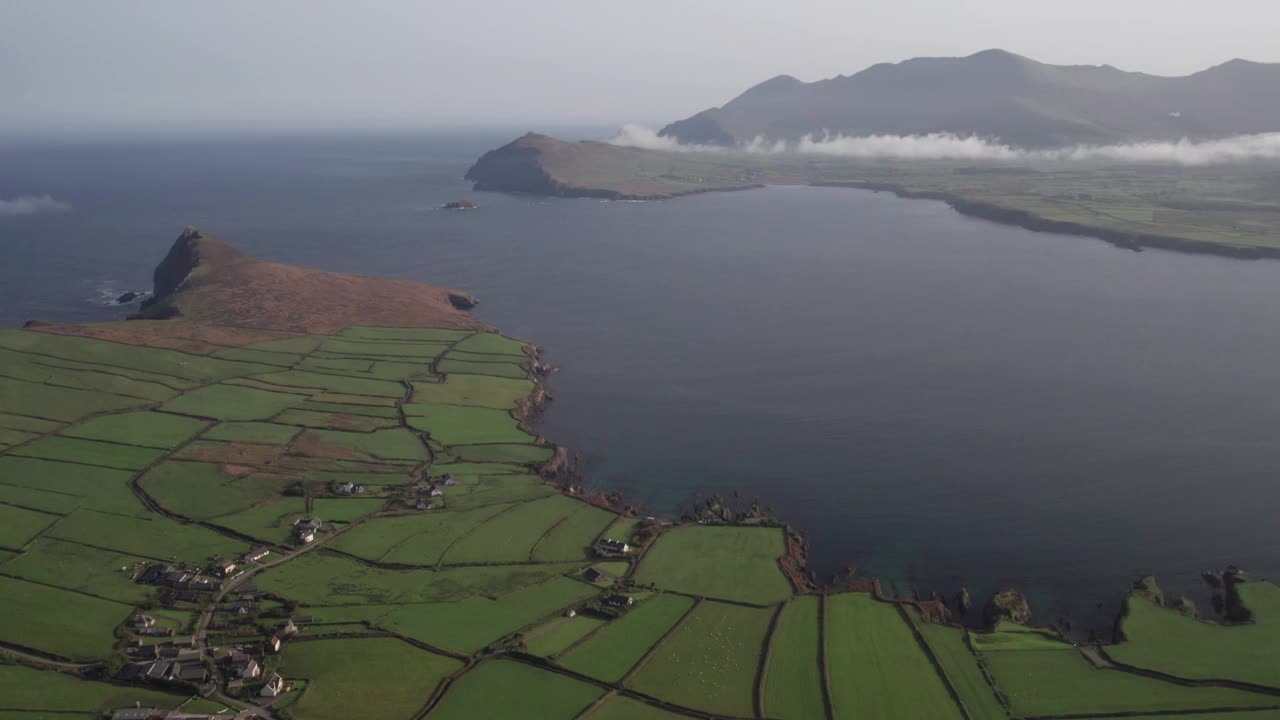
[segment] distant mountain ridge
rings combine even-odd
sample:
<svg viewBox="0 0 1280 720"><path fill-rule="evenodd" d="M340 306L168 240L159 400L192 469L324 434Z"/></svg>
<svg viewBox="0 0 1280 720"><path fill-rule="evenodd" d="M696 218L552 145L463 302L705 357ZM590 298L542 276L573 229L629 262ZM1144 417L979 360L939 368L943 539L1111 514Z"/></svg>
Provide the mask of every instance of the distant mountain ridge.
<svg viewBox="0 0 1280 720"><path fill-rule="evenodd" d="M667 125L659 134L686 143L731 146L762 137L769 140L797 140L807 135L909 135L945 132L994 138L1019 147L1050 147L1076 144L1214 137L1280 131L1280 65L1234 60L1185 77L1166 77L1123 71L1111 66L1061 66L1045 64L1002 50L986 50L963 58L917 58L894 64L877 64L855 74L806 83L785 74L752 87L728 103Z"/></svg>

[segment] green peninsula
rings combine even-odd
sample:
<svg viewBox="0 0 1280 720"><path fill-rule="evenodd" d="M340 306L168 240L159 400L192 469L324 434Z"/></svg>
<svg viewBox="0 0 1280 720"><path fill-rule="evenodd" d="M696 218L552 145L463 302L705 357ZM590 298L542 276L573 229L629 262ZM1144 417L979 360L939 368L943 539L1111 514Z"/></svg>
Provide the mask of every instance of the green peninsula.
<svg viewBox="0 0 1280 720"><path fill-rule="evenodd" d="M0 718L362 718L368 720L777 718L784 720L1087 718L1280 719L1280 588L1235 574L1226 577L1233 624L1206 623L1145 590L1130 599L1119 645L1079 645L1006 621L983 633L949 624L942 604L885 598L875 583L843 590L816 588L804 571L804 543L794 530L762 514L715 512L675 524L641 516L582 490L563 468L565 453L529 431L525 421L543 400L536 347L501 335L451 304L449 291L410 283L337 275L261 261L195 229L185 232L157 271L157 298L137 321L88 325L42 325L0 331L0 528Z"/></svg>

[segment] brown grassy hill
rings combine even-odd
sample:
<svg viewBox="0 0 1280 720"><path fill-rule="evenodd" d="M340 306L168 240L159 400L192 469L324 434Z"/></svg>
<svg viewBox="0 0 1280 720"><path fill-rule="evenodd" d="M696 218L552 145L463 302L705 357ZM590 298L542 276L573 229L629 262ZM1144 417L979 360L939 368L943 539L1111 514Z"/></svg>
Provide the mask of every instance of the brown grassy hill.
<svg viewBox="0 0 1280 720"><path fill-rule="evenodd" d="M215 236L189 227L176 241L154 273L155 295L142 311L142 318L154 320L181 317L194 323L287 332L330 333L353 324L396 326L426 326L452 328L488 328L485 324L454 306L450 296L465 297L462 293L405 280L340 274L266 261L243 252Z"/></svg>

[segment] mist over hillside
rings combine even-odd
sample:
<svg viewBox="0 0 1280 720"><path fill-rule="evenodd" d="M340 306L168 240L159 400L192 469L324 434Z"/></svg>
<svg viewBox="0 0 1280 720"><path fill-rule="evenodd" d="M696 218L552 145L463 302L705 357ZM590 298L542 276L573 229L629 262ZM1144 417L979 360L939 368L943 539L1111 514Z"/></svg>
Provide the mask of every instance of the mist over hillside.
<svg viewBox="0 0 1280 720"><path fill-rule="evenodd" d="M988 50L961 58L918 58L895 64L878 64L855 74L808 83L783 74L754 86L722 107L708 109L665 126L658 135L686 144L730 146L821 137L949 135L986 138L1016 147L1037 148L1214 138L1246 134L1262 134L1280 130L1280 65L1235 60L1184 77L1166 77L1124 71L1111 66L1054 66L1001 50Z"/></svg>

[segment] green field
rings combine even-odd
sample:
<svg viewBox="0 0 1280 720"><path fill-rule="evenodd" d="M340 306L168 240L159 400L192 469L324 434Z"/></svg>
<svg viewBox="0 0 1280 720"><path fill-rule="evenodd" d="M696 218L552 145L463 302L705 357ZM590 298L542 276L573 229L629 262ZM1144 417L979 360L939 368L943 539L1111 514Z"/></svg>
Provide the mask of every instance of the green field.
<svg viewBox="0 0 1280 720"><path fill-rule="evenodd" d="M246 421L248 422L222 422L215 425L205 432L201 437L208 440L234 442L281 445L286 444L302 431L300 427L260 422Z"/></svg>
<svg viewBox="0 0 1280 720"><path fill-rule="evenodd" d="M536 565L465 567L440 570L420 569L402 570L373 567L342 556L321 552L311 552L257 576L259 589L314 605L423 603L456 600L475 595L498 596L532 584L536 584L580 566L578 565L541 564Z"/></svg>
<svg viewBox="0 0 1280 720"><path fill-rule="evenodd" d="M476 333L454 344L453 350L462 352L513 355L523 359L527 358L524 348L528 344L522 341L505 337L496 333Z"/></svg>
<svg viewBox="0 0 1280 720"><path fill-rule="evenodd" d="M559 653L605 624L605 619L593 616L580 614L572 618L558 618L530 631L526 639L526 646L529 653L545 657Z"/></svg>
<svg viewBox="0 0 1280 720"><path fill-rule="evenodd" d="M781 529L717 526L680 527L663 533L644 557L635 576L638 583L650 583L660 588L697 595L764 605L782 602L792 595L791 585L778 567L777 560L786 551Z"/></svg>
<svg viewBox="0 0 1280 720"><path fill-rule="evenodd" d="M274 418L275 422L286 425L292 425L318 429L328 429L366 433L381 429L400 427L398 418L383 418L367 415L361 415L333 412L320 412L298 408L284 411Z"/></svg>
<svg viewBox="0 0 1280 720"><path fill-rule="evenodd" d="M589 557L596 538L615 520L616 514L579 501L577 508L572 510L560 523L550 529L533 547L532 558L537 561L564 561Z"/></svg>
<svg viewBox="0 0 1280 720"><path fill-rule="evenodd" d="M404 389L399 383L380 379L364 378L309 371L291 370L284 372L269 373L256 376L258 380L290 387L307 388L315 390L323 390L327 392L388 398L399 398L405 393Z"/></svg>
<svg viewBox="0 0 1280 720"><path fill-rule="evenodd" d="M511 362L479 362L454 359L447 355L437 363L437 369L446 375L463 374L472 374L513 379L527 379L530 372L513 357Z"/></svg>
<svg viewBox="0 0 1280 720"><path fill-rule="evenodd" d="M48 420L70 422L98 413L114 411L146 405L148 400L99 392L65 388L0 377L0 398L4 398L4 407L7 412Z"/></svg>
<svg viewBox="0 0 1280 720"><path fill-rule="evenodd" d="M611 623L559 658L559 663L572 670L609 682L617 682L692 608L694 600L681 596L659 594L645 601L618 620Z"/></svg>
<svg viewBox="0 0 1280 720"><path fill-rule="evenodd" d="M532 716L542 720L572 720L604 693L603 689L551 672L509 660L496 660L483 663L458 679L428 716L432 720L529 720Z"/></svg>
<svg viewBox="0 0 1280 720"><path fill-rule="evenodd" d="M831 682L830 692L835 719L925 717L938 719L963 717L959 708L948 693L944 681L915 640L907 623L894 605L878 601L864 593L848 593L828 597L826 615L826 656Z"/></svg>
<svg viewBox="0 0 1280 720"><path fill-rule="evenodd" d="M781 720L821 720L825 715L820 665L821 652L819 622L820 598L811 595L796 597L784 607L771 641L771 647L766 668L765 708L767 716Z"/></svg>
<svg viewBox="0 0 1280 720"><path fill-rule="evenodd" d="M138 604L153 598L156 593L155 588L134 583L130 569L137 563L146 562L139 557L49 538L42 538L33 542L23 553L0 566L0 573L129 604Z"/></svg>
<svg viewBox="0 0 1280 720"><path fill-rule="evenodd" d="M475 653L491 643L548 617L561 614L566 608L574 607L596 594L596 590L588 584L562 577L553 577L545 582L494 593L497 599L475 596L459 601L429 605L407 605L378 621L380 626L449 651L464 653Z"/></svg>
<svg viewBox="0 0 1280 720"><path fill-rule="evenodd" d="M242 476L227 473L222 465L214 463L178 461L172 460L159 464L143 475L139 484L147 494L168 511L193 519L207 519L243 511L278 495L292 481L281 477L262 477L250 474Z"/></svg>
<svg viewBox="0 0 1280 720"><path fill-rule="evenodd" d="M502 378L480 375L455 374L443 382L433 383L417 382L413 383L412 403L421 405L430 404L444 404L481 407L508 410L516 408L516 401L533 393L534 387L532 380Z"/></svg>
<svg viewBox="0 0 1280 720"><path fill-rule="evenodd" d="M47 534L52 537L115 550L123 553L161 560L180 559L191 562L202 562L211 556L236 557L248 550L246 545L196 525L184 524L154 515L150 518L128 517L81 509L70 514Z"/></svg>
<svg viewBox="0 0 1280 720"><path fill-rule="evenodd" d="M415 434L403 428L398 427L370 432L347 432L332 430L305 430L294 442L294 451L305 455L342 458L423 461L427 459L426 448Z"/></svg>
<svg viewBox="0 0 1280 720"><path fill-rule="evenodd" d="M313 514L326 522L343 523L350 523L373 513L382 511L386 504L386 500L378 498L318 498L313 501Z"/></svg>
<svg viewBox="0 0 1280 720"><path fill-rule="evenodd" d="M472 445L456 446L450 449L459 460L468 462L491 463L508 463L533 465L545 462L552 458L554 451L551 447L525 444L487 444L483 445Z"/></svg>
<svg viewBox="0 0 1280 720"><path fill-rule="evenodd" d="M19 709L32 711L27 718L66 718L65 713L83 712L95 718L99 712L134 706L136 702L146 706L175 708L183 704L189 696L172 694L144 688L119 686L106 683L80 679L70 674L38 670L20 665L0 664L0 699L3 707L15 710Z"/></svg>
<svg viewBox="0 0 1280 720"><path fill-rule="evenodd" d="M207 422L186 417L154 412L132 412L100 417L78 425L61 434L65 436L165 449L171 448L191 438L207 426Z"/></svg>
<svg viewBox="0 0 1280 720"><path fill-rule="evenodd" d="M0 575L0 616L7 619L0 623L0 641L71 658L100 658L109 654L115 641L113 631L132 611L132 606Z"/></svg>
<svg viewBox="0 0 1280 720"><path fill-rule="evenodd" d="M37 440L12 451L14 455L128 470L141 470L165 455L164 450L58 436L52 436Z"/></svg>
<svg viewBox="0 0 1280 720"><path fill-rule="evenodd" d="M983 657L997 685L1008 696L1013 713L1020 716L1067 715L1102 713L1138 713L1162 711L1217 710L1228 708L1273 707L1277 705L1275 697L1216 687L1188 687L1118 670L1096 669L1081 653L1050 651L1003 651L984 653Z"/></svg>
<svg viewBox="0 0 1280 720"><path fill-rule="evenodd" d="M584 717L590 720L679 720L690 716L670 712L654 705L650 705L632 698L615 694L610 696Z"/></svg>
<svg viewBox="0 0 1280 720"><path fill-rule="evenodd" d="M129 489L128 482L132 475L129 471L12 456L0 456L0 497L28 507L54 512L69 512L77 507L88 507L118 514L142 514L147 511Z"/></svg>
<svg viewBox="0 0 1280 720"><path fill-rule="evenodd" d="M345 720L356 717L378 720L401 720L412 717L424 704L441 680L463 667L459 660L429 653L392 637L344 640L323 640L289 643L281 664L281 674L290 679L307 679L306 688L290 709L301 720Z"/></svg>
<svg viewBox="0 0 1280 720"><path fill-rule="evenodd" d="M517 422L508 411L482 407L473 407L458 405L426 405L410 404L404 408L410 426L429 434L433 440L448 445L515 443L532 442L534 437L518 427Z"/></svg>
<svg viewBox="0 0 1280 720"><path fill-rule="evenodd" d="M284 544L292 534L291 526L294 521L306 516L305 500L300 497L284 497L261 504L234 514L217 517L211 521L216 524L268 543Z"/></svg>
<svg viewBox="0 0 1280 720"><path fill-rule="evenodd" d="M559 494L519 504L488 522L478 525L449 548L441 560L444 564L515 562L530 560L536 544L558 523L579 511L583 504L571 498Z"/></svg>
<svg viewBox="0 0 1280 720"><path fill-rule="evenodd" d="M1126 601L1126 613L1120 625L1127 641L1107 648L1108 655L1119 662L1188 679L1232 679L1280 688L1280 587L1267 583L1246 582L1238 586L1242 601L1253 613L1253 623L1225 626L1188 617L1172 609L1163 608L1138 595L1131 595Z"/></svg>
<svg viewBox="0 0 1280 720"><path fill-rule="evenodd" d="M1029 650L1072 650L1073 646L1046 630L1025 626L1005 620L997 621L995 628L989 632L975 632L970 634L970 642L976 651Z"/></svg>
<svg viewBox="0 0 1280 720"><path fill-rule="evenodd" d="M938 660L945 674L973 720L1005 720L1007 713L983 674L979 658L966 643L966 631L959 628L920 621L917 612L912 614L912 622L923 636L934 655Z"/></svg>
<svg viewBox="0 0 1280 720"><path fill-rule="evenodd" d="M635 690L684 706L719 714L745 717L753 715L755 685L772 611L705 601L697 607L689 617L639 669L627 684Z"/></svg>
<svg viewBox="0 0 1280 720"><path fill-rule="evenodd" d="M26 509L9 505L0 505L0 547L14 549L20 549L28 542L59 519L58 515Z"/></svg>
<svg viewBox="0 0 1280 720"><path fill-rule="evenodd" d="M383 518L374 523L367 523L344 534L333 543L332 548L371 560L429 566L435 565L443 553L455 540L508 507L507 505L493 505L466 511L434 511L417 514Z"/></svg>
<svg viewBox="0 0 1280 720"><path fill-rule="evenodd" d="M217 384L196 389L163 405L161 409L168 412L226 421L266 420L285 409L304 401L308 396L273 392L244 386L228 384Z"/></svg>

